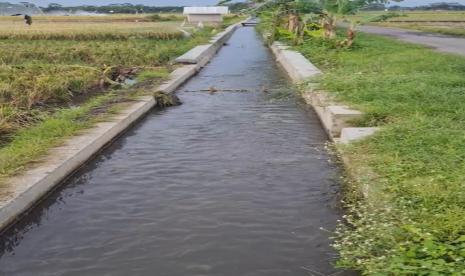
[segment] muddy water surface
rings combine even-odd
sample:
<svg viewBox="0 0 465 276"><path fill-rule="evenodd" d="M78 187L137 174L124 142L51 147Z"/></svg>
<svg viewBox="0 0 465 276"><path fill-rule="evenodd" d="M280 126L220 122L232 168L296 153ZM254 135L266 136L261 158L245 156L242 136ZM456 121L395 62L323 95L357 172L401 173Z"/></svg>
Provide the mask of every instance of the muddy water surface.
<svg viewBox="0 0 465 276"><path fill-rule="evenodd" d="M230 41L204 70L180 89L178 95L185 104L161 111L154 111L73 177L11 230L3 234L0 267L0 275L161 275L275 276L328 275L336 272L330 264L335 255L328 245L328 233L319 228L333 229L339 214L336 208L337 172L324 148L326 137L315 115L299 108L294 99L281 99L291 88L253 28L242 28L235 33ZM211 86L220 91L212 94L207 91Z"/></svg>

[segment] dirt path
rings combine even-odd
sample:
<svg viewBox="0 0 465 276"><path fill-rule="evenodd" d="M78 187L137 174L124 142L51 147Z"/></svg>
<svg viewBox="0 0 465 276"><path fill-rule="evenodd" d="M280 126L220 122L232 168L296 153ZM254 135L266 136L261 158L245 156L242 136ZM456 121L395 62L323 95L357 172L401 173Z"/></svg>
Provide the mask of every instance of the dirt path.
<svg viewBox="0 0 465 276"><path fill-rule="evenodd" d="M463 55L465 55L465 38L461 38L442 35L436 34L432 34L419 31L402 29L398 28L392 28L372 26L360 26L357 28L361 31L368 33L376 34L393 37L403 41L420 44L431 47L438 50L438 51Z"/></svg>

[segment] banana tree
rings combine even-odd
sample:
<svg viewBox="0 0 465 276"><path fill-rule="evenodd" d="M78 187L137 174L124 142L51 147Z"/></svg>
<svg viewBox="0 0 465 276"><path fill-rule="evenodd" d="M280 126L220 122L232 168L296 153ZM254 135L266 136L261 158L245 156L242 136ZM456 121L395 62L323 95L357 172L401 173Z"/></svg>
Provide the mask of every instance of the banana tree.
<svg viewBox="0 0 465 276"><path fill-rule="evenodd" d="M273 2L284 4L288 6L292 6L295 14L304 13L313 13L320 14L321 18L321 24L324 30L324 38L333 39L336 37L336 28L338 20L347 16L347 15L354 14L367 5L375 3L388 3L390 0L287 0L277 0ZM356 22L348 20L350 21L350 25L348 29L347 45L351 45L355 36L355 28ZM403 0L391 0L398 2ZM294 16L291 20L296 20ZM293 26L297 24L292 24Z"/></svg>
<svg viewBox="0 0 465 276"><path fill-rule="evenodd" d="M346 17L348 15L357 13L361 8L365 7L370 4L377 3L381 3L383 4L388 2L388 0L308 0L311 1L318 1L323 9L322 18L322 24L325 31L325 37L331 39L336 37L336 27L338 19ZM350 23L348 30L348 43L351 45L355 36L355 28L356 22L349 19ZM403 1L401 0L394 0L397 1Z"/></svg>

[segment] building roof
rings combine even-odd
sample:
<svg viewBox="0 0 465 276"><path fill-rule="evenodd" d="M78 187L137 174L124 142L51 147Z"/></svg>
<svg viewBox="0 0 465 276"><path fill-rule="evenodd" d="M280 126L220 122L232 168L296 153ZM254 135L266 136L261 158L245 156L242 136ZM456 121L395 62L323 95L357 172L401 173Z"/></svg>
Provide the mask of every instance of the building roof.
<svg viewBox="0 0 465 276"><path fill-rule="evenodd" d="M184 7L184 14L228 14L229 12L229 10L227 6L211 6L209 7Z"/></svg>

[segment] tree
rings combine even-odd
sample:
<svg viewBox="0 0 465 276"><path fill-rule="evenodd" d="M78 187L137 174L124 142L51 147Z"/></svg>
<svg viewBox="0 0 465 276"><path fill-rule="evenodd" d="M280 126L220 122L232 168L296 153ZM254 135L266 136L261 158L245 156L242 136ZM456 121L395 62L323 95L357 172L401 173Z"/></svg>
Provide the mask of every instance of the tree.
<svg viewBox="0 0 465 276"><path fill-rule="evenodd" d="M218 2L217 5L217 6L221 6L231 3L232 0L222 0Z"/></svg>
<svg viewBox="0 0 465 276"><path fill-rule="evenodd" d="M55 3L50 3L47 7L43 9L43 10L47 12L50 11L63 10L63 6L59 4Z"/></svg>
<svg viewBox="0 0 465 276"><path fill-rule="evenodd" d="M339 19L348 16L346 15L354 14L366 6L376 4L385 4L390 0L276 0L272 2L276 5L280 5L284 11L288 14L289 21L288 26L288 30L292 32L298 32L299 21L301 19L300 14L305 13L311 13L319 15L321 20L320 23L324 31L323 36L328 39L332 39L336 38L336 27ZM349 19L350 23L347 33L347 39L341 43L349 47L352 45L355 38L355 30L356 22ZM392 0L398 2L403 0Z"/></svg>
<svg viewBox="0 0 465 276"><path fill-rule="evenodd" d="M344 17L347 15L354 14L363 8L371 4L383 4L389 1L387 0L307 0L305 1L318 2L323 11L322 14L322 24L325 31L325 37L331 39L336 37L336 25L340 17ZM348 37L353 39L355 34L354 27L355 29L355 22L351 22L348 32Z"/></svg>

